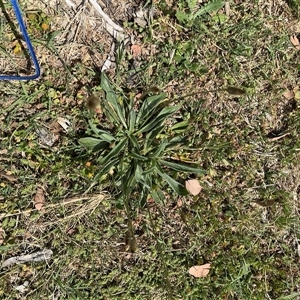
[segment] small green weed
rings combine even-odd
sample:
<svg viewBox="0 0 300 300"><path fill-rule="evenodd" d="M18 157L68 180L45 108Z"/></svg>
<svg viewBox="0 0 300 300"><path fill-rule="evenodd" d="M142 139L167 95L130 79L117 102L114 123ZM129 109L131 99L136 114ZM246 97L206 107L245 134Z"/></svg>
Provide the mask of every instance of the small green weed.
<svg viewBox="0 0 300 300"><path fill-rule="evenodd" d="M40 11L36 12L28 12L27 15L27 19L29 20L30 28L31 33L38 33L35 31L43 32L48 31L50 28L50 23L51 19L47 15L42 12L38 12Z"/></svg>
<svg viewBox="0 0 300 300"><path fill-rule="evenodd" d="M179 9L176 13L176 17L178 20L180 22L186 26L190 27L195 25L194 24L196 19L208 13L211 13L217 11L222 8L225 4L225 2L220 0L215 0L207 3L199 9L197 9L197 1L193 0L187 0L189 1L180 2L179 5Z"/></svg>
<svg viewBox="0 0 300 300"><path fill-rule="evenodd" d="M166 94L145 95L141 100L137 101L133 95L118 97L106 75L102 72L101 85L106 97L101 99L101 105L107 121L106 128L98 128L90 119L88 134L93 136L81 138L79 143L97 154L96 163L102 167L94 179L102 181L110 174L110 184L113 183L115 196L118 208L125 208L128 221L128 230L126 234L125 241L131 251L135 251L137 246L132 221L132 207L140 208L145 206L149 195L158 203L163 203L165 196L165 183L178 195L188 195L187 189L177 180L177 173L186 172L200 174L204 171L192 165L176 161L172 159L179 147L185 144L186 139L176 132L180 132L188 126L185 121L177 123L167 121L170 116L180 109L180 105L172 106L166 99Z"/></svg>
<svg viewBox="0 0 300 300"><path fill-rule="evenodd" d="M168 169L177 172L188 172L202 174L203 170L195 167L191 164L182 163L172 159L180 146L185 144L186 139L175 132L188 126L186 122L172 123L167 124L167 118L180 109L180 105L170 106L165 94L160 94L148 96L138 102L133 96L118 98L104 72L100 83L106 97L101 100L103 111L109 122L109 130L97 127L90 119L89 123L90 127L88 133L94 136L79 139L80 144L98 154L97 163L103 167L94 180L97 180L112 174L114 184L120 194L120 199L127 199L137 194L137 202L143 206L149 194L156 200L161 201L164 187L162 180L167 183L172 190L179 195L187 195L187 191L180 182L168 175Z"/></svg>

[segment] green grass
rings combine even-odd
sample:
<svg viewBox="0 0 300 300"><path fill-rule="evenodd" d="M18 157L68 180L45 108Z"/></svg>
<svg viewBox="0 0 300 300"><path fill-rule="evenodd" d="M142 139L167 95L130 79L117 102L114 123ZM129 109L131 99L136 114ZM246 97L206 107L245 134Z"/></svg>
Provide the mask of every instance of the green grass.
<svg viewBox="0 0 300 300"><path fill-rule="evenodd" d="M170 101L176 103L186 96L180 111L173 116L173 121L187 121L189 127L183 134L188 138L186 145L178 151L176 159L193 161L208 174L197 176L203 188L199 196L178 198L167 186L164 192L164 203L157 203L150 198L146 207L131 210L138 247L136 253L130 253L125 241L128 220L125 212L117 208L110 175L103 184L94 186L85 194L101 166L79 146L78 139L84 136L90 117L104 126L109 126L104 115L100 118L86 109L84 102L85 95L99 89L97 68L79 60L60 69L51 68L51 64L42 63L44 74L42 80L26 83L0 82L0 170L18 179L12 182L0 176L0 211L11 216L1 217L1 226L5 232L4 242L0 247L3 261L10 257L34 252L45 248L53 250L53 258L47 262L20 264L0 271L0 299L11 299L135 299L296 299L300 298L299 281L299 148L300 119L297 95L288 99L282 95L286 90L297 92L300 66L299 52L291 43L289 37L297 33L299 1L277 4L258 1L230 2L230 16L226 15L224 9L203 15L192 22L176 18L177 10L189 13L189 3L182 0L174 3L159 1L152 25L144 30L129 23L129 29L139 33L139 40L146 51L137 68L132 68L132 58L129 47L120 66L118 76L110 76L120 91L129 95L143 93L155 86L167 94ZM55 23L56 16L43 11L32 24L31 35L35 36L35 43L40 59L56 58L61 46L53 39L56 29L51 27L45 32L40 31L40 20ZM42 147L35 130L41 127L58 135L58 141L51 147ZM46 201L45 213L34 211L33 199L38 186L44 186ZM187 273L190 266L211 263L211 270L206 278L194 278ZM12 40L9 29L2 25L1 36L7 53ZM55 124L58 117L67 118L72 124L67 133ZM25 282L30 283L22 296L15 288ZM242 89L246 94L234 95L228 87ZM90 46L100 53L104 50L98 44ZM188 179L189 175L177 174L180 180ZM184 203L180 208L177 204L179 199Z"/></svg>

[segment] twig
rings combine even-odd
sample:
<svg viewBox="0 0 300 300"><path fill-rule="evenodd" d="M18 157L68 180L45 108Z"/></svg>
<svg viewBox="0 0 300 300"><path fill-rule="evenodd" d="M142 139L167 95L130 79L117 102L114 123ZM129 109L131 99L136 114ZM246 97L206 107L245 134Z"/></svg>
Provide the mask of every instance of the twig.
<svg viewBox="0 0 300 300"><path fill-rule="evenodd" d="M287 133L283 134L282 135L271 138L269 140L273 141L277 141L277 140L281 139L290 134L288 131Z"/></svg>
<svg viewBox="0 0 300 300"><path fill-rule="evenodd" d="M105 14L99 4L94 0L89 0L90 2L94 7L100 15L106 22L112 26L114 30L118 31L123 32L123 28L116 24L110 19L108 15Z"/></svg>
<svg viewBox="0 0 300 300"><path fill-rule="evenodd" d="M12 266L10 265L18 264L22 264L28 262L33 262L31 261L37 262L45 260L50 259L53 253L52 251L48 249L44 249L43 251L39 251L31 254L29 254L18 256L12 257L4 261L2 265L2 268Z"/></svg>
<svg viewBox="0 0 300 300"><path fill-rule="evenodd" d="M111 35L118 41L123 41L127 38L126 37L122 32L124 31L123 28L113 22L108 15L105 14L99 4L94 0L89 0L89 1L95 9L100 15L102 17L106 24L105 25L106 29L109 33Z"/></svg>

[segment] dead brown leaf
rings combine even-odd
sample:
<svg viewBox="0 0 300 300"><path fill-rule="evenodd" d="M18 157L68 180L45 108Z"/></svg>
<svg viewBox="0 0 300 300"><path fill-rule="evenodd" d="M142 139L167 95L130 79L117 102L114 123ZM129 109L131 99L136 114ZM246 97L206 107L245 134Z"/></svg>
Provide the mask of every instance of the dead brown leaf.
<svg viewBox="0 0 300 300"><path fill-rule="evenodd" d="M1 170L0 174L0 178L3 178L11 182L15 182L19 180L15 177L11 175L7 172L2 172Z"/></svg>
<svg viewBox="0 0 300 300"><path fill-rule="evenodd" d="M275 199L270 199L268 200L259 200L255 201L256 204L263 207L270 207L274 205L275 203Z"/></svg>
<svg viewBox="0 0 300 300"><path fill-rule="evenodd" d="M39 138L39 142L44 146L48 147L52 147L54 144L54 143L58 141L59 137L59 135L56 135L49 130L45 128L41 127L37 128L36 128L35 132Z"/></svg>
<svg viewBox="0 0 300 300"><path fill-rule="evenodd" d="M290 36L290 40L294 47L295 45L296 49L300 50L300 44L299 40L295 34L294 36Z"/></svg>
<svg viewBox="0 0 300 300"><path fill-rule="evenodd" d="M139 93L134 96L134 101L136 102L142 98L143 94L141 93Z"/></svg>
<svg viewBox="0 0 300 300"><path fill-rule="evenodd" d="M59 132L61 127L62 128L63 128L65 132L68 132L70 125L71 125L69 120L65 118L61 117L58 117L57 120L57 122L52 125L54 130L53 131Z"/></svg>
<svg viewBox="0 0 300 300"><path fill-rule="evenodd" d="M45 199L45 197L43 188L39 187L38 186L34 199L34 205L36 209L40 211L44 211Z"/></svg>
<svg viewBox="0 0 300 300"><path fill-rule="evenodd" d="M190 179L192 180L188 180L185 182L185 186L187 190L190 194L195 196L199 194L201 192L202 188L200 184L197 179Z"/></svg>
<svg viewBox="0 0 300 300"><path fill-rule="evenodd" d="M182 199L178 199L177 204L178 209L179 208L183 206L183 202Z"/></svg>
<svg viewBox="0 0 300 300"><path fill-rule="evenodd" d="M289 100L293 99L295 95L293 91L288 90L286 91L282 94L287 100Z"/></svg>
<svg viewBox="0 0 300 300"><path fill-rule="evenodd" d="M0 154L3 155L4 155L8 154L8 150L6 149L2 149L1 151L0 149Z"/></svg>
<svg viewBox="0 0 300 300"><path fill-rule="evenodd" d="M141 45L137 45L135 44L131 46L131 49L133 58L135 58L141 55L142 50L142 46Z"/></svg>
<svg viewBox="0 0 300 300"><path fill-rule="evenodd" d="M229 94L237 96L243 95L247 94L246 93L243 89L231 86L230 86L226 88L226 90Z"/></svg>
<svg viewBox="0 0 300 300"><path fill-rule="evenodd" d="M206 277L208 274L209 273L211 264L208 263L203 265L198 266L194 266L189 269L189 274L197 278L199 278Z"/></svg>
<svg viewBox="0 0 300 300"><path fill-rule="evenodd" d="M230 2L228 1L225 2L225 8L224 6L226 16L230 16L230 11L231 13L230 6Z"/></svg>

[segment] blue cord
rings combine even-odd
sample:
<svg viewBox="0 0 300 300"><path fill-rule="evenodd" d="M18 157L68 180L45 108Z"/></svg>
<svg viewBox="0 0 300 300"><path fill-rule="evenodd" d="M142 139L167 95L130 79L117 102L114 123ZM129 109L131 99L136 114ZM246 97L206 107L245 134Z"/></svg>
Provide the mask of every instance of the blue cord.
<svg viewBox="0 0 300 300"><path fill-rule="evenodd" d="M16 17L20 27L21 31L26 43L31 57L35 68L36 72L34 75L26 76L16 76L4 75L0 75L0 80L32 80L37 79L40 75L40 67L33 48L24 23L22 18L22 14L20 8L18 4L18 0L11 0L11 3L14 9Z"/></svg>

